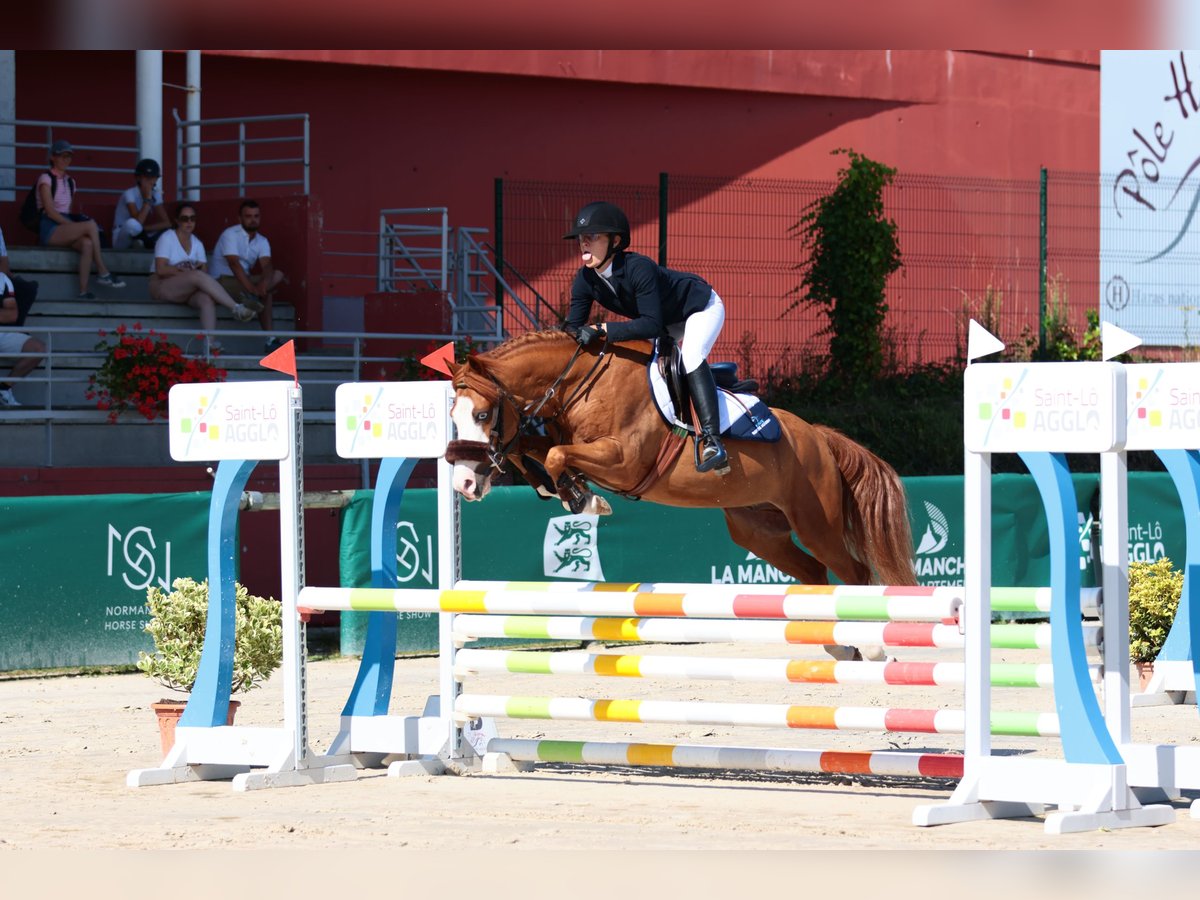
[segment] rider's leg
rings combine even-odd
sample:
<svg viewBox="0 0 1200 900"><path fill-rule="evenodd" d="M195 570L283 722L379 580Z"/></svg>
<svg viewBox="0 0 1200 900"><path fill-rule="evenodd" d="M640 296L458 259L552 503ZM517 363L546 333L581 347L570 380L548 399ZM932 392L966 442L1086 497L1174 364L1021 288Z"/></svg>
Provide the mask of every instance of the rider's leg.
<svg viewBox="0 0 1200 900"><path fill-rule="evenodd" d="M706 472L714 469L720 474L726 474L729 470L727 453L719 437L720 431L717 391L712 373L705 361L696 369L687 373L689 389L698 420L696 441L698 454L696 465L697 471Z"/></svg>
<svg viewBox="0 0 1200 900"><path fill-rule="evenodd" d="M689 316L684 324L680 351L698 421L696 438L697 456L696 469L702 473L715 469L720 475L728 472L727 453L720 439L719 409L715 382L706 360L719 335L724 319L724 306L714 290L705 309Z"/></svg>

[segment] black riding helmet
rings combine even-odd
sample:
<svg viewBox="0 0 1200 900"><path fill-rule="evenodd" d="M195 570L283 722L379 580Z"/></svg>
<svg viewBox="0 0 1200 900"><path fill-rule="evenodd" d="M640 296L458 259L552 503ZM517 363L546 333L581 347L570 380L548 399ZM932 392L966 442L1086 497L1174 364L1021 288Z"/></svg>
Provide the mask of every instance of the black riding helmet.
<svg viewBox="0 0 1200 900"><path fill-rule="evenodd" d="M149 158L143 158L136 164L134 172L135 176L154 177L156 178L161 176L161 172L159 164L156 160Z"/></svg>
<svg viewBox="0 0 1200 900"><path fill-rule="evenodd" d="M567 240L576 239L580 234L591 233L618 234L622 237L621 248L626 248L630 240L630 227L628 218L622 210L614 204L606 202L593 202L584 206L574 219L572 227L563 237Z"/></svg>

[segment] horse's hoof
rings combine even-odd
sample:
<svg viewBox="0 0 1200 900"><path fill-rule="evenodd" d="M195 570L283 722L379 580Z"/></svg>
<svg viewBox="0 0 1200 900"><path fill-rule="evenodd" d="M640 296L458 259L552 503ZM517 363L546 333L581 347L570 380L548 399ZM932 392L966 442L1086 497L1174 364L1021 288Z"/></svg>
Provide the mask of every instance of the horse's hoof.
<svg viewBox="0 0 1200 900"><path fill-rule="evenodd" d="M590 511L594 514L602 516L611 515L613 511L611 505L602 496L593 495L589 505Z"/></svg>

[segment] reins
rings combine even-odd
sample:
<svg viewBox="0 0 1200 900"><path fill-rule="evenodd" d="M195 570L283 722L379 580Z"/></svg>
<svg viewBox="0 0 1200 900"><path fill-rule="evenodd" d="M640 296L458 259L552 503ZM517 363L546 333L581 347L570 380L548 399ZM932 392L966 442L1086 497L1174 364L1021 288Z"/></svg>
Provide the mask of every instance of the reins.
<svg viewBox="0 0 1200 900"><path fill-rule="evenodd" d="M460 461L481 462L488 461L496 471L503 472L505 458L514 453L523 435L534 433L540 423L554 423L579 396L594 374L608 352L608 337L591 367L576 387L559 405L551 417L541 415L543 409L554 397L583 352L583 346L577 346L564 368L539 399L521 406L517 397L510 392L489 372L483 373L496 388L498 400L491 442L459 440L450 441L444 458L452 464ZM518 415L518 421L512 437L500 447L503 433L503 412L506 401ZM468 387L465 380L455 384L456 391Z"/></svg>

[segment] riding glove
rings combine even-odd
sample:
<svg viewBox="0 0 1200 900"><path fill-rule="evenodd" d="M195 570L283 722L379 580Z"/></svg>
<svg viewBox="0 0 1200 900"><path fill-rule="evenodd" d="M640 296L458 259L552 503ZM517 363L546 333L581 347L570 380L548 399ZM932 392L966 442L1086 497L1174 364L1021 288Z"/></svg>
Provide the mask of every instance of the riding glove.
<svg viewBox="0 0 1200 900"><path fill-rule="evenodd" d="M576 332L576 339L581 347L585 347L594 342L602 337L603 333L600 329L595 326L589 325L582 325Z"/></svg>

